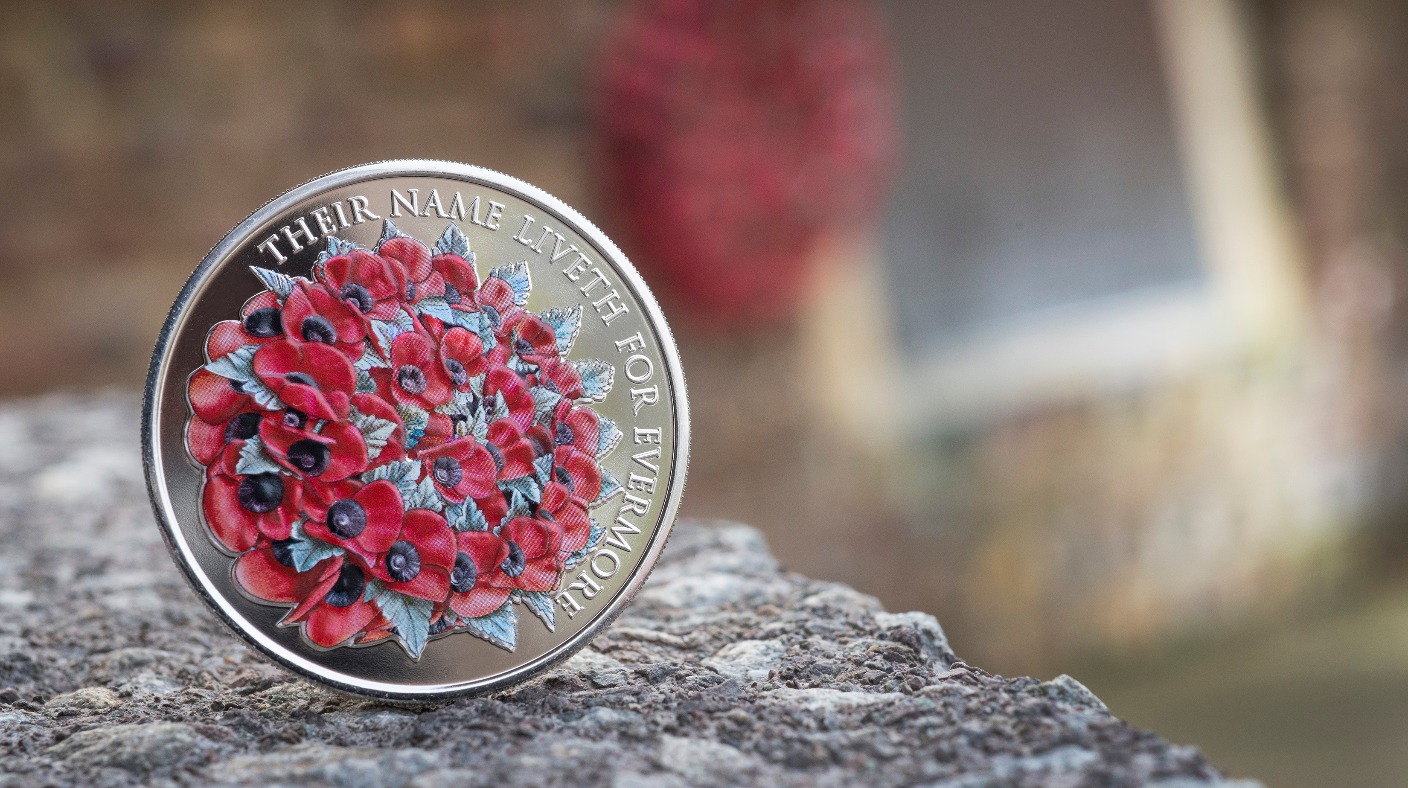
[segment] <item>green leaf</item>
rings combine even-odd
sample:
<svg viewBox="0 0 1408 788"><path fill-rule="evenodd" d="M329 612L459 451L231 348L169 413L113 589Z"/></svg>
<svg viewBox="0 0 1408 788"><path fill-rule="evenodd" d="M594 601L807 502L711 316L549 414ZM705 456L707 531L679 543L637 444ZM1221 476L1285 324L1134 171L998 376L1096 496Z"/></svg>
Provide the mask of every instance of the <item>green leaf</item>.
<svg viewBox="0 0 1408 788"><path fill-rule="evenodd" d="M289 552L295 571L300 572L308 571L325 559L343 554L343 549L339 547L308 536L304 531L301 521L293 525L291 536L292 540L289 545Z"/></svg>
<svg viewBox="0 0 1408 788"><path fill-rule="evenodd" d="M596 455L598 459L605 457L619 444L623 436L622 432L612 419L599 418L599 437Z"/></svg>
<svg viewBox="0 0 1408 788"><path fill-rule="evenodd" d="M502 279L511 287L514 293L514 303L518 306L522 307L526 305L531 291L531 278L526 260L520 262L496 268L490 271L489 276Z"/></svg>
<svg viewBox="0 0 1408 788"><path fill-rule="evenodd" d="M582 306L578 304L568 309L557 307L550 308L540 314L543 320L554 329L556 340L556 345L560 355L564 356L569 352L577 337L581 327Z"/></svg>
<svg viewBox="0 0 1408 788"><path fill-rule="evenodd" d="M455 254L472 261L470 246L467 238L457 225L452 220L434 244L433 254Z"/></svg>
<svg viewBox="0 0 1408 788"><path fill-rule="evenodd" d="M273 391L264 385L252 369L252 359L260 347L256 345L245 345L205 365L205 369L215 374L237 382L241 390L251 396L260 407L271 410L281 409L283 405Z"/></svg>
<svg viewBox="0 0 1408 788"><path fill-rule="evenodd" d="M524 501L536 504L541 501L542 489L536 478L532 476L525 476L513 479L503 480L498 483L499 488L504 492L506 496L513 495L521 496Z"/></svg>
<svg viewBox="0 0 1408 788"><path fill-rule="evenodd" d="M246 440L240 450L240 454L236 468L236 473L242 475L277 473L281 471L280 466L268 455L260 438L256 435Z"/></svg>
<svg viewBox="0 0 1408 788"><path fill-rule="evenodd" d="M354 370L356 377L356 392L361 393L372 393L376 392L377 388L375 381L367 370L358 368Z"/></svg>
<svg viewBox="0 0 1408 788"><path fill-rule="evenodd" d="M432 296L423 299L416 304L416 308L420 313L429 315L447 323L455 324L454 311L445 298Z"/></svg>
<svg viewBox="0 0 1408 788"><path fill-rule="evenodd" d="M397 228L395 224L389 218L384 220L383 230L376 247L380 249L381 245L392 239L400 237L409 237L408 235Z"/></svg>
<svg viewBox="0 0 1408 788"><path fill-rule="evenodd" d="M428 640L433 603L429 601L413 597L384 588L373 600L386 618L395 628L399 640L409 655L414 659L419 659Z"/></svg>
<svg viewBox="0 0 1408 788"><path fill-rule="evenodd" d="M544 486L551 481L554 464L554 454L548 453L535 459L533 464L535 469L535 476L538 482Z"/></svg>
<svg viewBox="0 0 1408 788"><path fill-rule="evenodd" d="M377 353L377 352L369 346L364 352L353 364L354 368L360 370L367 370L380 367L389 368L391 363Z"/></svg>
<svg viewBox="0 0 1408 788"><path fill-rule="evenodd" d="M478 311L472 312L453 310L452 323L465 328L476 334L486 349L492 348L497 342L492 323L484 313Z"/></svg>
<svg viewBox="0 0 1408 788"><path fill-rule="evenodd" d="M429 414L425 411L410 405L398 403L396 409L408 433L419 432L423 434L428 426Z"/></svg>
<svg viewBox="0 0 1408 788"><path fill-rule="evenodd" d="M503 419L507 419L511 415L501 392L496 392L492 400L488 404L489 413L487 417L490 423Z"/></svg>
<svg viewBox="0 0 1408 788"><path fill-rule="evenodd" d="M573 363L581 378L584 392L580 399L587 402L599 402L605 399L612 387L614 380L614 367L603 360L590 359Z"/></svg>
<svg viewBox="0 0 1408 788"><path fill-rule="evenodd" d="M534 410L533 423L540 423L549 419L556 408L563 398L560 394L542 386L532 388L531 392L534 402Z"/></svg>
<svg viewBox="0 0 1408 788"><path fill-rule="evenodd" d="M440 512L445 506L445 501L436 488L430 477L426 476L413 487L409 495L403 496L403 502L405 510L418 509L425 509Z"/></svg>
<svg viewBox="0 0 1408 788"><path fill-rule="evenodd" d="M461 619L461 623L466 630L500 648L511 652L515 650L517 638L517 620L516 615L510 603L506 601L501 607L492 613L482 617L469 619Z"/></svg>
<svg viewBox="0 0 1408 788"><path fill-rule="evenodd" d="M349 417L350 421L362 434L367 448L368 460L375 460L384 448L395 431L400 425L396 422L360 412L355 408L351 408Z"/></svg>
<svg viewBox="0 0 1408 788"><path fill-rule="evenodd" d="M273 291L281 301L287 298L296 287L296 280L282 273L269 269L251 266L251 271L258 277L268 290Z"/></svg>
<svg viewBox="0 0 1408 788"><path fill-rule="evenodd" d="M601 491L597 498L592 502L591 506L596 507L601 505L611 498L620 493L624 489L620 481L615 478L615 476L603 468L601 471Z"/></svg>
<svg viewBox="0 0 1408 788"><path fill-rule="evenodd" d="M326 247L318 256L315 262L315 271L319 271L324 264L331 258L346 254L360 247L354 242L333 236L326 236L327 243Z"/></svg>
<svg viewBox="0 0 1408 788"><path fill-rule="evenodd" d="M410 316L402 312L393 321L371 320L374 337L379 345L383 357L390 357L392 344L396 338L402 334L414 331L414 323Z"/></svg>
<svg viewBox="0 0 1408 788"><path fill-rule="evenodd" d="M363 474L363 481L367 483L382 480L390 481L396 485L404 501L414 493L416 489L421 470L421 462L412 460L397 460L376 467Z"/></svg>
<svg viewBox="0 0 1408 788"><path fill-rule="evenodd" d="M473 499L467 499L461 503L446 503L444 510L444 516L451 527L459 531L488 531L488 524L486 518Z"/></svg>
<svg viewBox="0 0 1408 788"><path fill-rule="evenodd" d="M555 632L555 604L552 592L542 591L534 592L524 591L521 596L521 601L535 616L539 618L550 632Z"/></svg>

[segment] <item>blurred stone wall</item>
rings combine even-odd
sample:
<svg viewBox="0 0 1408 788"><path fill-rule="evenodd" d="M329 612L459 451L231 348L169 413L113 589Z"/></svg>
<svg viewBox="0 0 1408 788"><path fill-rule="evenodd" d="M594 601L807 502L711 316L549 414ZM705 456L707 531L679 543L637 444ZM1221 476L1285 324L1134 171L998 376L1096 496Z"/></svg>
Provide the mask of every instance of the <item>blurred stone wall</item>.
<svg viewBox="0 0 1408 788"><path fill-rule="evenodd" d="M1240 4L1259 59L1264 110L1279 148L1280 178L1297 225L1311 298L1304 329L1175 378L1133 383L1123 390L1062 399L975 427L944 432L921 447L908 474L912 528L900 538L900 556L943 556L940 571L894 573L891 592L901 598L938 600L956 646L1000 670L1036 670L1074 656L1138 655L1326 600L1341 592L1401 572L1408 550L1408 177L1408 6L1389 0L1262 0Z"/></svg>
<svg viewBox="0 0 1408 788"><path fill-rule="evenodd" d="M1072 653L1151 646L1174 636L1283 609L1354 577L1357 526L1372 519L1380 556L1405 555L1408 503L1408 317L1403 234L1408 207L1408 10L1389 0L1260 0L1244 3L1261 37L1268 107L1282 144L1285 179L1305 230L1314 298L1310 341L1246 355L1176 381L1057 403L973 430L938 436L913 453L855 440L816 399L824 359L805 317L757 337L680 333L695 406L696 446L685 511L760 522L788 568L849 582L897 607L940 612L959 651L1002 671L1034 672ZM181 284L206 251L251 210L295 184L340 167L392 157L437 157L474 162L513 173L604 219L586 164L589 69L618 3L529 0L517 3L0 4L0 381L0 397L74 386L140 385L155 334Z"/></svg>
<svg viewBox="0 0 1408 788"><path fill-rule="evenodd" d="M2 3L0 11L0 260L0 396L39 392L56 386L139 385L160 323L184 280L208 249L249 212L290 187L334 169L385 158L430 157L468 161L511 172L591 213L593 196L584 183L585 70L610 19L611 2L531 2L437 3Z"/></svg>

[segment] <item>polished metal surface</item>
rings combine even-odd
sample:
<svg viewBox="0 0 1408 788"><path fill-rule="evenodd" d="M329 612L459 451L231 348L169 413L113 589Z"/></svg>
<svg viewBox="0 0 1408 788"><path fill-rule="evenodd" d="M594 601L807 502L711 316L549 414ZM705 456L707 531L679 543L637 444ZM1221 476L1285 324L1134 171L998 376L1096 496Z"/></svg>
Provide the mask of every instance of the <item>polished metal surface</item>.
<svg viewBox="0 0 1408 788"><path fill-rule="evenodd" d="M173 556L203 600L248 643L288 668L341 689L382 698L416 700L483 692L522 681L582 647L620 612L644 580L666 540L681 498L688 453L689 421L682 370L675 345L658 306L638 274L612 242L574 210L535 187L493 171L455 163L417 160L370 164L329 174L296 188L259 209L222 240L200 264L182 290L161 332L148 376L142 438L147 476L155 512ZM555 593L555 631L517 604L517 640L511 651L464 630L433 638L416 658L393 638L362 646L319 647L300 634L298 626L279 626L289 608L249 598L232 577L236 555L213 538L202 515L203 468L186 449L185 432L192 413L186 390L191 375L208 363L205 343L213 324L239 318L243 304L266 288L250 267L271 269L292 277L310 275L330 236L368 248L376 247L388 218L405 234L431 245L453 223L469 242L481 281L494 268L525 262L532 284L527 310L582 307L581 328L569 353L572 360L598 359L611 365L614 383L605 399L590 406L622 429L622 442L599 465L629 488L590 510L607 531L582 562L565 573ZM632 526L610 530L622 518Z"/></svg>

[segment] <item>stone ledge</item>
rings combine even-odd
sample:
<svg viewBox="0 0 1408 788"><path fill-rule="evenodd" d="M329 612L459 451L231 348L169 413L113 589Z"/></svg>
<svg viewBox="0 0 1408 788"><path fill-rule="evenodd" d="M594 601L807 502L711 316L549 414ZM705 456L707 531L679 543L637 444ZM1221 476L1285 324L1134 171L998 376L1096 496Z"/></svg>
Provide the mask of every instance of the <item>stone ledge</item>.
<svg viewBox="0 0 1408 788"><path fill-rule="evenodd" d="M1089 690L1065 675L1049 682L997 677L956 659L937 620L924 613L886 613L876 600L849 588L781 571L756 529L729 523L681 522L652 578L629 610L587 649L533 683L496 695L414 710L352 699L297 679L259 657L223 630L189 591L166 554L148 507L136 442L137 402L115 392L90 398L61 397L0 407L0 663L0 785L197 783L419 786L500 784L654 786L752 783L772 785L932 784L949 786L1126 784L1199 785L1224 782L1195 749L1175 746L1117 720Z"/></svg>

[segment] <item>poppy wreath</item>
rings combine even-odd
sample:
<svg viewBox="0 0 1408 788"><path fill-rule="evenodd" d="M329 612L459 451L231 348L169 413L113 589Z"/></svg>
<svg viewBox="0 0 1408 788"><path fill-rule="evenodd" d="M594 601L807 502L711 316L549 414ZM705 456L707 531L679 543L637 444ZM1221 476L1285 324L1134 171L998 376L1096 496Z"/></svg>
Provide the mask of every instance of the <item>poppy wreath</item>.
<svg viewBox="0 0 1408 788"><path fill-rule="evenodd" d="M603 361L566 359L581 326L582 307L527 311L531 282L526 263L502 266L480 280L467 239L452 222L431 248L387 222L374 250L330 236L308 279L253 267L265 289L245 303L239 319L218 322L207 336L205 365L190 376L187 449L205 473L200 509L211 540L234 558L232 577L246 596L290 609L280 624L299 627L308 641L324 649L394 639L415 659L434 636L463 630L512 652L517 643L517 603L554 630L554 600L564 572L580 563L605 534L589 513L623 489L599 463L621 440L620 428L591 409L611 390L614 369Z"/></svg>

